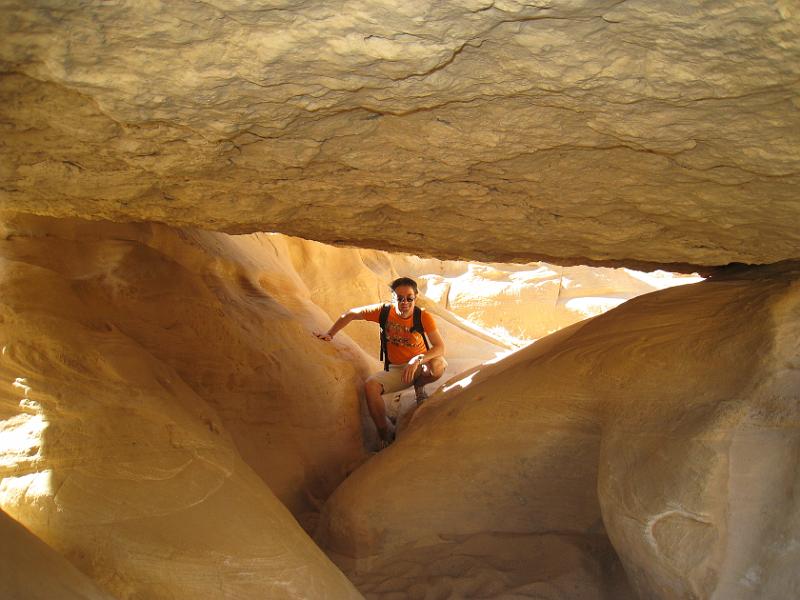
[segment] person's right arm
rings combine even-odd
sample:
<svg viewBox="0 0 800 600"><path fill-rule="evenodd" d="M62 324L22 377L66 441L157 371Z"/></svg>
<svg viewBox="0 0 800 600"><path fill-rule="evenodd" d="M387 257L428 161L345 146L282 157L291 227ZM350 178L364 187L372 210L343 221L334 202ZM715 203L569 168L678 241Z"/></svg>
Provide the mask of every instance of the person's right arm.
<svg viewBox="0 0 800 600"><path fill-rule="evenodd" d="M353 320L364 320L363 307L361 308L351 308L340 316L327 332L323 333L314 332L319 339L326 341L332 341L333 337L342 329Z"/></svg>

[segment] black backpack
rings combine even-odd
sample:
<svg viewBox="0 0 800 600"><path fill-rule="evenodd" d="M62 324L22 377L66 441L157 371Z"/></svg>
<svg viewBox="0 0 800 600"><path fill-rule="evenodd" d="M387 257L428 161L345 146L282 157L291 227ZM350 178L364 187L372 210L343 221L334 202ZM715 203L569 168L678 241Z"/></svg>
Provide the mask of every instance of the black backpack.
<svg viewBox="0 0 800 600"><path fill-rule="evenodd" d="M389 361L387 348L386 327L388 320L389 313L392 307L392 304L384 304L381 309L379 316L380 334L381 347L380 354L380 359L384 361L384 370L389 371ZM421 316L423 310L415 306L413 312L413 322L411 331L420 333L423 339L426 349L429 350L430 346L423 326Z"/></svg>

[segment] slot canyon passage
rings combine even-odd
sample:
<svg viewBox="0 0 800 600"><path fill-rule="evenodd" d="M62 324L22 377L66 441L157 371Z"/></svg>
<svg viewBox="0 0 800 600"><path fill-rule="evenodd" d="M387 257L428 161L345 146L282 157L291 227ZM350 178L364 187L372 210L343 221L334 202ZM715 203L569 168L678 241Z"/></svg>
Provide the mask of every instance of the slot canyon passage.
<svg viewBox="0 0 800 600"><path fill-rule="evenodd" d="M800 596L800 8L793 0L720 2L693 0L242 1L0 1L0 599L416 599L791 600ZM313 336L349 307L388 300L386 284L399 274L419 277L422 305L437 318L451 364L437 391L419 408L407 394L385 398L400 427L397 440L380 453L360 386L378 366L376 326L354 322L329 345Z"/></svg>

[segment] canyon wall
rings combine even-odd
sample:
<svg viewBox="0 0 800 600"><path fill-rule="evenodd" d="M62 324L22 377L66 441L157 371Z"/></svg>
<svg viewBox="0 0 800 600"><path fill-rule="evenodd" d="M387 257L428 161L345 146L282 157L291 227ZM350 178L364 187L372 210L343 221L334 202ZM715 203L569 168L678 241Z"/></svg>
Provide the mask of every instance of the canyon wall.
<svg viewBox="0 0 800 600"><path fill-rule="evenodd" d="M215 408L245 458L296 515L314 511L352 467L363 459L359 430L359 382L364 375L379 368L377 326L356 321L337 340L335 352L309 335L314 330L323 330L347 308L390 300L388 282L402 274L419 276L422 292L449 277L457 293L420 300L436 317L449 348L450 376L515 348L490 334L505 319L517 320L517 334L542 336L544 327L560 328L584 316L580 311L568 312L552 295L564 278L547 265L536 265L533 276L512 266L470 267L461 263L357 249L341 249L278 235L231 236L173 229L155 225L117 225L8 215L5 226L7 258L53 270L75 290L74 314L91 315L98 328L115 327L174 369L192 389ZM606 292L618 302L633 292L630 283L638 281L620 270L605 270L605 287L594 285L592 268L574 268L567 270L584 281L568 282L590 298ZM323 368L319 380L307 377L308 362ZM483 327L476 327L446 309L452 306ZM17 290L14 305L24 307L26 294ZM35 287L49 290L50 282L37 282ZM655 288L639 283L637 293Z"/></svg>
<svg viewBox="0 0 800 600"><path fill-rule="evenodd" d="M351 351L350 362L321 350L309 327L327 317L302 296L291 276L264 252L247 254L242 246L259 240L236 240L220 234L181 232L154 225L120 225L21 218L6 223L2 245L0 398L4 443L0 506L116 598L268 597L273 598L355 598L360 596L301 529L286 506L301 517L317 507L347 473L366 457L357 386L361 355L357 347L343 343L339 352Z"/></svg>
<svg viewBox="0 0 800 600"><path fill-rule="evenodd" d="M94 583L64 558L6 514L0 510L0 538L3 542L0 546L0 597L10 599L25 598L31 600L51 600L55 598L67 600L112 600L112 597L100 591Z"/></svg>
<svg viewBox="0 0 800 600"><path fill-rule="evenodd" d="M722 275L701 283L640 296L605 314L573 325L492 365L482 365L446 387L418 410L400 440L345 480L326 505L318 539L371 597L380 598L409 586L446 596L481 589L486 597L533 594L549 598L629 598L625 580L616 579L616 551L639 598L657 599L700 598L779 599L792 597L798 589L798 538L797 463L800 452L800 273L797 263ZM512 539L528 549L500 566Z"/></svg>
<svg viewBox="0 0 800 600"><path fill-rule="evenodd" d="M798 594L798 270L800 253L800 9L791 0L704 1L582 0L423 2L178 0L167 2L0 0L0 528L14 546L2 583L9 594L161 599L211 597L325 598L531 595L554 599L787 598ZM348 307L388 300L387 282L399 274L420 277L423 305L437 317L452 362L439 391L418 411L399 396L388 399L402 426L397 444L378 455L359 385L378 366L376 326L355 322L330 345L314 337ZM584 264L657 268L712 274L708 282L638 295L675 284L665 277L612 269L582 274ZM38 587L27 584L26 558L42 567ZM485 261L473 267L411 255ZM351 582L308 537L312 530ZM592 320L577 322L634 296L640 297Z"/></svg>
<svg viewBox="0 0 800 600"><path fill-rule="evenodd" d="M648 273L633 270L579 266L569 267L540 263L521 265L499 264L470 264L462 262L445 261L440 272L421 273L426 296L471 323L480 325L496 336L518 345L540 338L579 321L602 313L621 304L632 297L673 286L694 283L703 279L696 274L682 275L660 271ZM419 272L419 265L409 265L409 272Z"/></svg>
<svg viewBox="0 0 800 600"><path fill-rule="evenodd" d="M451 263L356 249L337 249L276 235L236 236L146 224L97 223L8 214L2 230L2 474L0 506L114 597L193 597L212 588L243 596L298 597L357 597L356 591L301 530L313 531L326 498L318 540L368 597L406 590L501 597L513 591L565 598L577 588L582 598L677 598L686 593L705 599L721 590L742 597L778 598L797 585L791 570L797 510L791 493L797 447L797 267L721 271L704 283L644 294L601 316L575 324L499 361L509 346L447 310L454 282L465 276L470 286L542 283L522 267L484 266L482 273ZM418 272L457 367L467 369L404 421L397 444L368 462L375 435L364 413L358 382L378 364L375 325L356 323L328 346L313 336L348 306L387 298L389 278ZM587 283L588 299L609 292L595 281ZM484 315L503 315L501 296Z"/></svg>
<svg viewBox="0 0 800 600"><path fill-rule="evenodd" d="M320 307L333 303L333 317L346 307L387 298L392 259L381 253L318 248L315 265L324 269L310 290L292 264L303 254L305 242L272 235L235 236L147 224L116 224L6 214L0 244L0 356L3 441L0 506L117 597L204 594L216 584L230 593L269 593L273 597L308 597L323 589L335 599L355 592L299 528L313 529L322 503L346 476L367 459L377 439L363 407L361 383L365 375L380 368L377 353L368 355L344 333L331 346L318 340L312 332L328 328L332 317ZM454 367L470 367L509 349L476 329L474 334L455 319L441 321L442 335L451 343ZM354 331L377 346L377 327L362 322ZM363 260L384 261L385 270L367 268ZM342 273L350 273L352 288L342 284ZM288 579L279 573L289 568L297 571Z"/></svg>
<svg viewBox="0 0 800 600"><path fill-rule="evenodd" d="M600 314L636 296L672 286L694 283L703 279L696 274L684 275L660 271L648 273L623 268L567 267L539 262L526 264L484 263L423 258L414 255L353 248L337 248L311 241L276 234L267 236L271 243L279 246L310 291L314 301L334 319L353 305L391 301L388 283L399 276L410 276L417 281L421 295L419 303L438 317L451 337L457 331L464 329L506 349L520 347L583 319ZM376 355L380 349L373 325L354 322L345 332L370 355ZM466 339L459 339L449 355L458 359L481 355L480 350L461 348Z"/></svg>

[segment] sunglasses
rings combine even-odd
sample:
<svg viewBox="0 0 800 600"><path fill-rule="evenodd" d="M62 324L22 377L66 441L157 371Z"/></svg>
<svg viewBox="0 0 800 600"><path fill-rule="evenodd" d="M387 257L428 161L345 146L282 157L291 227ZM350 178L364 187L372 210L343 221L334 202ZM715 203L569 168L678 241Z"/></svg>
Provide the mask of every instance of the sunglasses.
<svg viewBox="0 0 800 600"><path fill-rule="evenodd" d="M396 298L398 302L406 302L410 303L414 302L415 298L414 296L408 296L396 295Z"/></svg>

